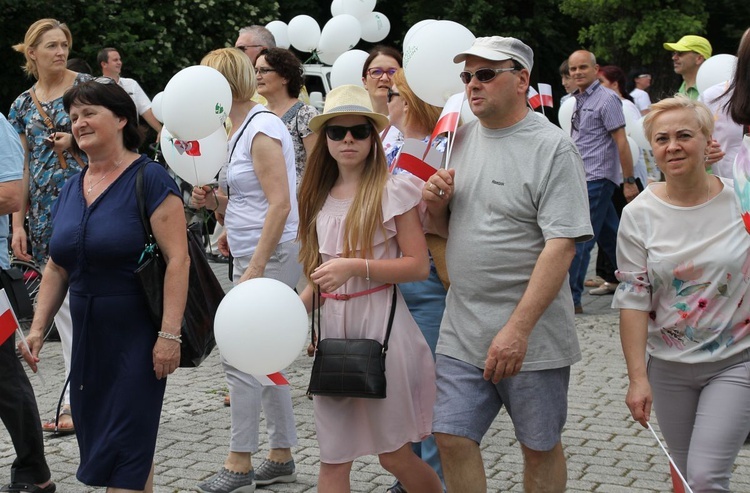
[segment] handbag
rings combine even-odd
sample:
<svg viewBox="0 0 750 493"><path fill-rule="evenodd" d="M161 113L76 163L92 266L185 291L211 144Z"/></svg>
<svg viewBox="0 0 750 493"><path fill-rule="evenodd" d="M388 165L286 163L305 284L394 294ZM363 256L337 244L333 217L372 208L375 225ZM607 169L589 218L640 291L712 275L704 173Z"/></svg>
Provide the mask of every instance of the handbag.
<svg viewBox="0 0 750 493"><path fill-rule="evenodd" d="M0 269L0 288L4 289L15 314L17 319L21 320L33 318L34 310L33 304L26 286L23 272L18 267L12 267L8 269Z"/></svg>
<svg viewBox="0 0 750 493"><path fill-rule="evenodd" d="M211 352L216 345L213 324L217 309L224 296L224 290L207 261L200 235L200 225L196 223L187 228L188 252L190 260L188 291L181 332L182 337L180 367L197 367ZM154 238L150 223L147 217L143 192L143 181L144 163L137 172L136 181L136 197L140 215L146 236L146 245L135 274L144 292L150 317L160 331L163 310L163 297L166 263Z"/></svg>
<svg viewBox="0 0 750 493"><path fill-rule="evenodd" d="M325 396L385 399L387 383L385 372L386 355L395 312L397 297L396 287L394 284L392 302L386 334L383 343L370 339L322 338L322 329L320 325L320 310L317 314L321 340L316 339L315 326L315 297L320 307L320 296L319 291L313 297L312 309L313 313L311 325L312 339L315 345L315 356L307 394Z"/></svg>

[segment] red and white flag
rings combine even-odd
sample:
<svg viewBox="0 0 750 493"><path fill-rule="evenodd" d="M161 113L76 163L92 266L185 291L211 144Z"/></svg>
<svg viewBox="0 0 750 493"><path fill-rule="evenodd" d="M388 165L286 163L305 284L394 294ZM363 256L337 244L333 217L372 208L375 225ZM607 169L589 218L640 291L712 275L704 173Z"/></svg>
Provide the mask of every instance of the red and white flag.
<svg viewBox="0 0 750 493"><path fill-rule="evenodd" d="M289 383L285 377L279 372L268 375L251 375L263 386L274 386L289 385Z"/></svg>
<svg viewBox="0 0 750 493"><path fill-rule="evenodd" d="M528 101L532 108L535 109L539 108L542 104L541 95L531 86L529 86L528 93Z"/></svg>
<svg viewBox="0 0 750 493"><path fill-rule="evenodd" d="M466 95L465 91L453 95L447 100L436 125L430 137L430 144L439 135L446 132L455 132L457 128L462 106Z"/></svg>
<svg viewBox="0 0 750 493"><path fill-rule="evenodd" d="M541 105L548 107L553 107L553 101L552 88L550 84L540 83L538 84L541 100Z"/></svg>
<svg viewBox="0 0 750 493"><path fill-rule="evenodd" d="M392 169L396 167L405 170L424 181L426 181L441 167L443 154L432 145L432 139L429 143L419 139L407 138L404 141L397 157L392 164Z"/></svg>
<svg viewBox="0 0 750 493"><path fill-rule="evenodd" d="M6 293L4 289L0 289L0 344L4 343L19 327L16 317Z"/></svg>

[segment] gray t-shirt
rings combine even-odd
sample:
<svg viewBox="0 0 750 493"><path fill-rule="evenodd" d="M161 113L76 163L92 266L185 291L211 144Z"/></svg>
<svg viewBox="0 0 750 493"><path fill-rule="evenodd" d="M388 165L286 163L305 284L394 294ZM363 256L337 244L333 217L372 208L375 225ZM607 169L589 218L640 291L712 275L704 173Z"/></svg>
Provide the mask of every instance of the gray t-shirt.
<svg viewBox="0 0 750 493"><path fill-rule="evenodd" d="M509 128L493 130L482 127L476 120L458 129L450 166L455 168L455 192L450 204L451 211L446 256L451 286L446 299L446 309L441 326L437 352L482 368L492 339L505 324L526 290L532 272L547 239L572 238L580 242L592 238L586 184L581 157L572 141L559 128L529 112L523 120ZM568 366L582 359L575 329L571 291L566 277L558 294L532 331L522 371L541 370Z"/></svg>

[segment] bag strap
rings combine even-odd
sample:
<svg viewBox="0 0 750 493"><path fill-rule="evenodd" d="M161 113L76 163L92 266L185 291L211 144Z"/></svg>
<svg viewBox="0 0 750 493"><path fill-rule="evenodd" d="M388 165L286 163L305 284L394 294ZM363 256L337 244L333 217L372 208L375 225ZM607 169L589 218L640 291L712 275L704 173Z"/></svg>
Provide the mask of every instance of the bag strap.
<svg viewBox="0 0 750 493"><path fill-rule="evenodd" d="M243 126L240 130L227 160L227 164L231 161L234 151L240 139L244 132L247 127L255 117L262 113L274 114L270 111L266 110L264 111L260 111L251 116Z"/></svg>
<svg viewBox="0 0 750 493"><path fill-rule="evenodd" d="M38 112L42 118L45 125L48 129L54 131L56 128L52 120L44 110L35 92L34 86L32 86L29 92ZM58 160L62 169L67 169L67 161L62 150L55 150L58 157ZM81 168L85 167L86 165L75 152L69 151L70 155L75 159Z"/></svg>
<svg viewBox="0 0 750 493"><path fill-rule="evenodd" d="M146 246L156 243L146 212L143 187L143 181L144 169L148 162L144 162L139 168L136 175L135 194L141 220L146 236L147 241Z"/></svg>
<svg viewBox="0 0 750 493"><path fill-rule="evenodd" d="M314 293L312 299L312 310L311 335L313 344L316 349L320 340L322 337L322 327L320 321L320 299L321 297L319 287L314 287ZM387 329L383 344L383 353L386 353L388 348L388 343L390 336L394 319L397 300L397 287L394 283L393 288L392 302ZM320 335L320 339L316 339L315 322L316 316L315 312L316 308L316 298L317 300L317 309L318 307L317 319L318 331Z"/></svg>

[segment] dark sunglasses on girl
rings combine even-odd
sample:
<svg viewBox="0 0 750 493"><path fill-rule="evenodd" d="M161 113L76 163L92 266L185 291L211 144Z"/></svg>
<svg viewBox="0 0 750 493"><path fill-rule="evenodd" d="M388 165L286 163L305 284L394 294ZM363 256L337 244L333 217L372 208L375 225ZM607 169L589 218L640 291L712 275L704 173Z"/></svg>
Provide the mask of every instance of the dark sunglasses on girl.
<svg viewBox="0 0 750 493"><path fill-rule="evenodd" d="M357 140L365 140L371 135L372 129L372 125L368 123L348 127L333 125L325 127L325 132L328 138L334 141L342 141L346 136L347 132L350 132L353 138Z"/></svg>
<svg viewBox="0 0 750 493"><path fill-rule="evenodd" d="M393 91L392 88L388 88L387 91L387 102L390 103L394 97L400 96L400 93Z"/></svg>

